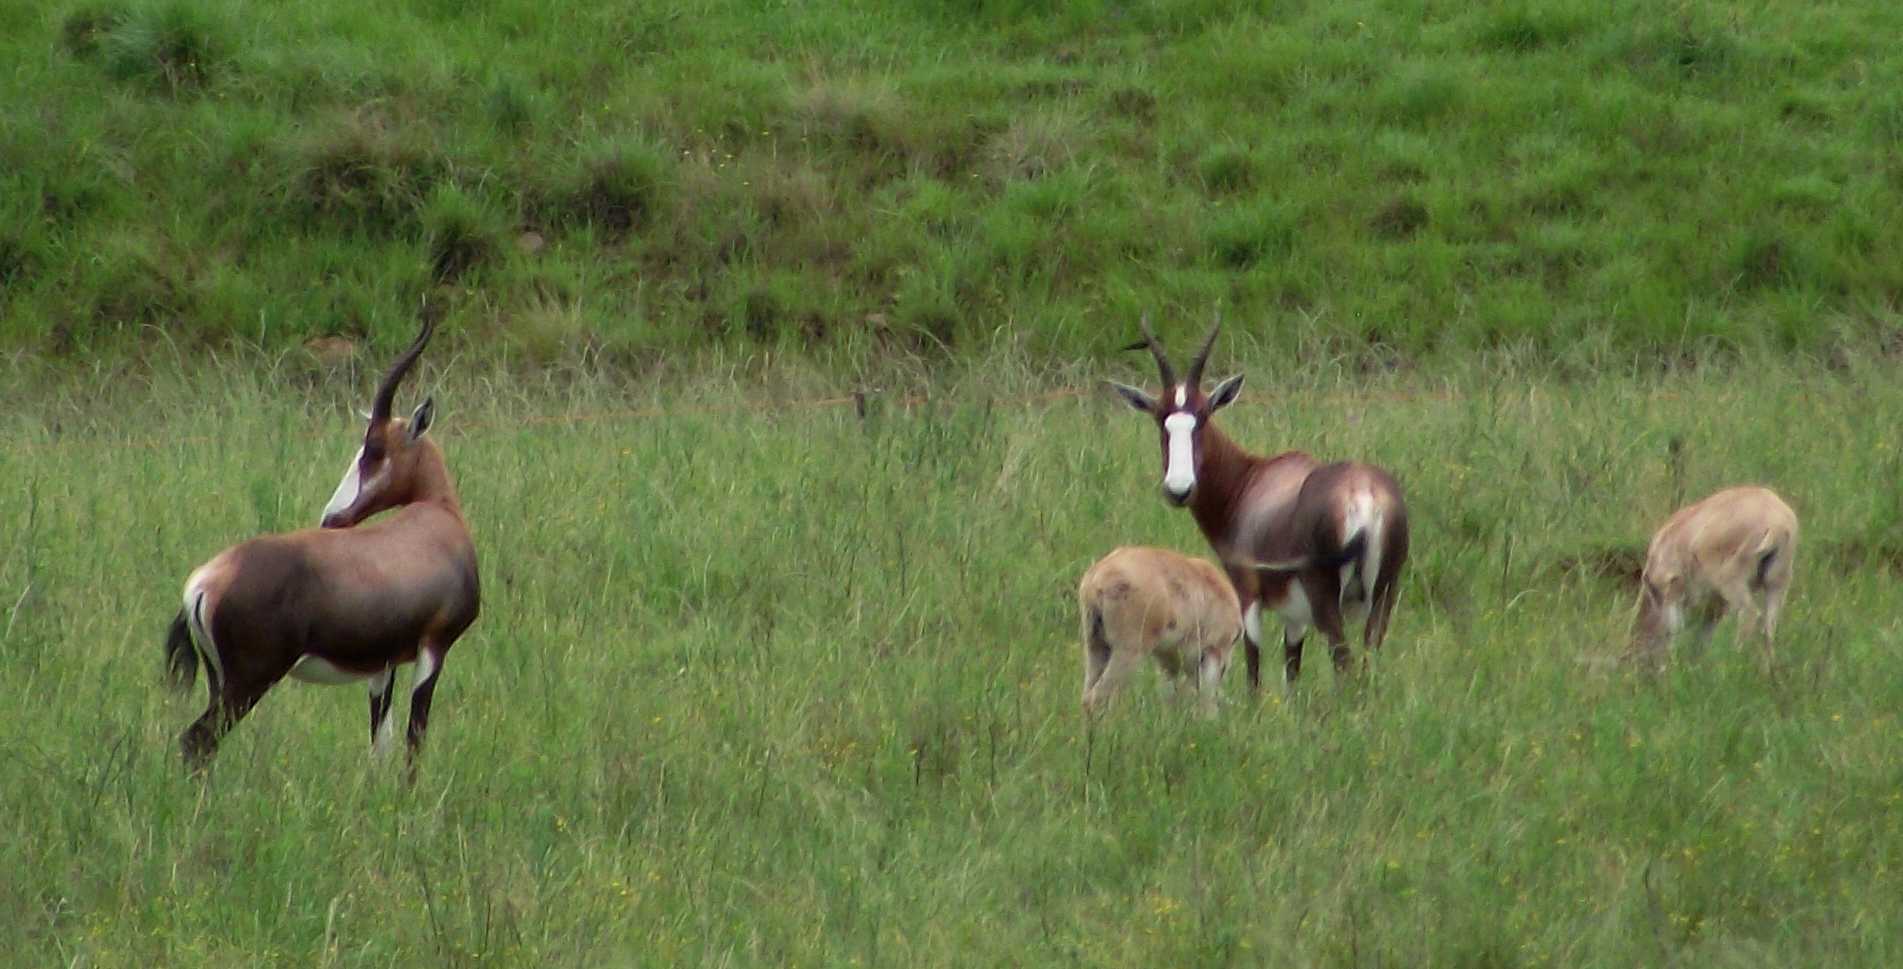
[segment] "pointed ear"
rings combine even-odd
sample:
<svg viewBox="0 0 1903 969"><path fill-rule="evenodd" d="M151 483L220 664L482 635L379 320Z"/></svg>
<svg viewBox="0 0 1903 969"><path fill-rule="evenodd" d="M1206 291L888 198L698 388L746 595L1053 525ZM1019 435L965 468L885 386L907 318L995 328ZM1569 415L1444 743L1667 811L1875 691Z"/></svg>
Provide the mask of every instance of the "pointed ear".
<svg viewBox="0 0 1903 969"><path fill-rule="evenodd" d="M411 417L408 430L410 440L417 440L426 434L433 420L433 412L434 406L433 397L428 397L416 408Z"/></svg>
<svg viewBox="0 0 1903 969"><path fill-rule="evenodd" d="M1112 381L1105 381L1106 385L1116 392L1134 409L1147 413L1153 414L1156 410L1156 402L1142 391L1136 388Z"/></svg>
<svg viewBox="0 0 1903 969"><path fill-rule="evenodd" d="M1239 394L1245 376L1239 373L1220 382L1209 395L1209 411L1213 412L1233 402Z"/></svg>

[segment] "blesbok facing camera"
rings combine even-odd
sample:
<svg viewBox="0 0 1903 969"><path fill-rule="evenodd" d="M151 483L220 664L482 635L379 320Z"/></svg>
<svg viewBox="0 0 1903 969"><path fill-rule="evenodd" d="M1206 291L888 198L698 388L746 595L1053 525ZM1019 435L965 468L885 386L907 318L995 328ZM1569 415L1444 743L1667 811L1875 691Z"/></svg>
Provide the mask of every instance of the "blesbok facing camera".
<svg viewBox="0 0 1903 969"><path fill-rule="evenodd" d="M1409 545L1407 513L1399 485L1381 468L1352 461L1324 465L1300 450L1263 458L1243 450L1211 423L1212 414L1236 400L1244 377L1239 374L1219 382L1206 395L1201 387L1202 372L1221 325L1214 324L1180 382L1144 316L1140 323L1144 338L1125 349L1147 348L1154 357L1162 382L1160 397L1114 382L1110 385L1126 402L1155 419L1161 435L1164 498L1189 509L1235 587L1243 607L1245 651L1251 688L1260 687L1261 610L1272 610L1282 621L1285 679L1292 683L1299 674L1307 629L1319 628L1328 640L1336 670L1345 671L1350 663L1343 622L1364 619L1363 648L1374 651L1386 635Z"/></svg>
<svg viewBox="0 0 1903 969"><path fill-rule="evenodd" d="M1726 613L1735 613L1744 631L1762 636L1764 663L1770 663L1778 618L1793 576L1799 529L1796 515L1777 494L1758 486L1728 488L1675 512L1654 535L1649 545L1629 655L1655 666L1662 660L1667 642L1684 627L1687 612L1697 613L1699 639L1705 639Z"/></svg>
<svg viewBox="0 0 1903 969"><path fill-rule="evenodd" d="M1224 573L1208 562L1159 548L1119 547L1095 563L1082 578L1078 593L1085 666L1083 704L1092 713L1106 705L1145 657L1152 658L1179 689L1190 684L1198 693L1203 714L1214 715L1219 699L1219 689L1240 630L1239 600Z"/></svg>
<svg viewBox="0 0 1903 969"><path fill-rule="evenodd" d="M410 768L427 727L431 700L447 651L478 616L479 590L476 553L442 452L429 436L434 404L426 399L407 420L390 416L395 392L428 343L434 328L427 321L412 346L397 359L376 391L362 443L316 528L255 538L224 550L191 574L166 642L169 670L177 686L189 687L202 660L209 689L209 707L181 736L184 758L196 770L209 762L221 738L283 676L319 683L367 682L370 694L370 728L373 748L386 742L396 666L416 663L407 733ZM395 513L374 522L359 524L389 508Z"/></svg>

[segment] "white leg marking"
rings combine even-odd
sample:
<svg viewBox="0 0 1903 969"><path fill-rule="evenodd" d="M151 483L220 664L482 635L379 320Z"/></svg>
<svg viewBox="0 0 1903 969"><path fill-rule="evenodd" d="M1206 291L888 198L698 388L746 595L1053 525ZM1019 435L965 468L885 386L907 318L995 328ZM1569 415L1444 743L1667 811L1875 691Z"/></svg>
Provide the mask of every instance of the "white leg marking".
<svg viewBox="0 0 1903 969"><path fill-rule="evenodd" d="M1303 586L1299 581L1290 581L1287 585L1286 595L1281 602L1271 604L1275 611L1283 620L1286 628L1304 632L1313 622L1312 611Z"/></svg>
<svg viewBox="0 0 1903 969"><path fill-rule="evenodd" d="M303 682L327 685L335 685L353 683L365 679L365 674L341 668L318 656L311 654L304 654L295 662L288 675Z"/></svg>
<svg viewBox="0 0 1903 969"><path fill-rule="evenodd" d="M418 650L415 673L412 684L412 694L435 675L439 665L439 657L433 652L427 649Z"/></svg>
<svg viewBox="0 0 1903 969"><path fill-rule="evenodd" d="M1193 451L1193 432L1197 425L1196 416L1183 412L1170 414L1164 421L1164 428L1168 436L1167 461L1163 485L1168 492L1179 497L1186 495L1193 489L1195 482Z"/></svg>
<svg viewBox="0 0 1903 969"><path fill-rule="evenodd" d="M1227 664L1227 655L1213 649L1205 651L1201 657L1197 687L1200 711L1204 717L1214 717L1221 698L1220 688Z"/></svg>
<svg viewBox="0 0 1903 969"><path fill-rule="evenodd" d="M390 709L386 708L382 720L378 723L372 746L372 759L379 759L387 755L393 735L393 724L395 719ZM370 677L367 683L369 695L374 699L382 696L389 687L394 677L394 667L386 667L383 671Z"/></svg>
<svg viewBox="0 0 1903 969"><path fill-rule="evenodd" d="M343 512L357 500L361 490L359 467L363 453L361 445L351 459L345 474L322 513L326 517Z"/></svg>
<svg viewBox="0 0 1903 969"><path fill-rule="evenodd" d="M1252 602L1245 611L1243 615L1244 630L1249 641L1261 645L1261 608L1259 602Z"/></svg>

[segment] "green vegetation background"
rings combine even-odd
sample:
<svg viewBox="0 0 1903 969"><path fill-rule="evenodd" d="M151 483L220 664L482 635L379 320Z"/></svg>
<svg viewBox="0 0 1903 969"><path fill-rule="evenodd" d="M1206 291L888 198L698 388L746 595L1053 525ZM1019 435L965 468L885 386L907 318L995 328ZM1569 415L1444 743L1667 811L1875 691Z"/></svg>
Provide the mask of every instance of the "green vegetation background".
<svg viewBox="0 0 1903 969"><path fill-rule="evenodd" d="M1143 309L1202 318L1215 304L1269 349L1395 362L1506 345L1577 364L1757 347L1850 356L1896 348L1903 294L1903 6L1885 2L1135 0L594 3L498 0L95 2L0 6L0 347L64 358L256 345L275 350L329 334L388 347L405 339L426 296L462 344L536 363L590 357L637 368L663 351L714 346L856 364L889 354L931 356L1006 345L1047 360L1098 352Z"/></svg>

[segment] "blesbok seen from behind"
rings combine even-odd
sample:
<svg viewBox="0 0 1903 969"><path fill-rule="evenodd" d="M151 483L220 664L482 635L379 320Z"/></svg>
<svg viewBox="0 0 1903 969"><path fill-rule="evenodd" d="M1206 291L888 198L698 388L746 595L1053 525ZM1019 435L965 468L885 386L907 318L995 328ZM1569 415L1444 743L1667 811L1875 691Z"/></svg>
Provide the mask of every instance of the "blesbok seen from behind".
<svg viewBox="0 0 1903 969"><path fill-rule="evenodd" d="M448 651L480 612L477 555L442 451L430 436L434 401L427 399L406 419L391 416L395 393L429 342L434 327L427 321L412 345L395 361L376 391L361 445L315 528L257 537L226 549L191 573L166 642L169 671L178 687L189 686L202 662L209 690L209 706L181 737L184 759L195 770L209 763L221 738L283 677L332 684L368 681L372 749L387 745L397 666L415 663L407 737L410 770L427 728L432 698Z"/></svg>
<svg viewBox="0 0 1903 969"><path fill-rule="evenodd" d="M1778 620L1794 574L1799 528L1796 514L1777 494L1763 487L1743 486L1724 489L1675 512L1655 533L1649 545L1628 656L1655 668L1662 662L1668 642L1684 627L1688 614L1696 614L1698 639L1705 640L1725 614L1736 614L1744 634L1762 637L1763 661L1769 669Z"/></svg>
<svg viewBox="0 0 1903 969"><path fill-rule="evenodd" d="M1307 630L1318 628L1329 643L1336 669L1345 672L1351 663L1345 628L1360 620L1365 651L1374 651L1386 636L1409 547L1408 517L1401 489L1393 477L1381 468L1357 462L1323 463L1295 449L1265 458L1244 450L1212 423L1213 414L1237 400L1243 380L1241 373L1218 382L1206 394L1201 385L1203 371L1221 326L1217 320L1179 381L1146 316L1140 322L1143 338L1125 349L1148 349L1162 379L1158 397L1117 382L1110 385L1129 405L1153 418L1161 436L1164 498L1175 506L1187 506L1237 591L1243 610L1243 633L1250 686L1259 689L1263 611L1272 612L1282 623L1285 681L1292 683L1299 675Z"/></svg>
<svg viewBox="0 0 1903 969"><path fill-rule="evenodd" d="M1204 560L1157 548L1127 546L1118 548L1093 564L1080 581L1078 594L1084 662L1083 705L1091 714L1105 707L1145 658L1153 659L1181 694L1185 686L1196 690L1202 714L1213 717L1220 699L1220 687L1240 631L1240 608L1233 587L1221 570Z"/></svg>

